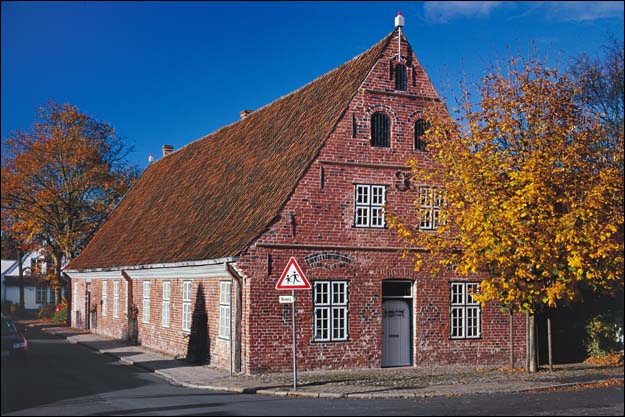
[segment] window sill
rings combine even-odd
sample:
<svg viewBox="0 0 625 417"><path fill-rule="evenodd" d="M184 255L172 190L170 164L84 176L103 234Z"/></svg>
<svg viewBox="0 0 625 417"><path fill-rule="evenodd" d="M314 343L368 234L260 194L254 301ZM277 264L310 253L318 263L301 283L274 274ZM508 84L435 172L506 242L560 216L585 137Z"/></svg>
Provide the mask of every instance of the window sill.
<svg viewBox="0 0 625 417"><path fill-rule="evenodd" d="M347 338L348 339L334 340L312 340L311 343L314 344L333 343L342 343L351 342L351 339Z"/></svg>
<svg viewBox="0 0 625 417"><path fill-rule="evenodd" d="M449 337L448 340L453 341L465 341L478 340L482 340L483 338L483 336L478 336L480 337Z"/></svg>

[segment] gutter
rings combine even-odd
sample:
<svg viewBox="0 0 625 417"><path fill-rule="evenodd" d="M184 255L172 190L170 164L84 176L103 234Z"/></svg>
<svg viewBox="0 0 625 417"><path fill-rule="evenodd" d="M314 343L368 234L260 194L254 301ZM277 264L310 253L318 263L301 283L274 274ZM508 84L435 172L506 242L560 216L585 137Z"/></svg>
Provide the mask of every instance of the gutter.
<svg viewBox="0 0 625 417"><path fill-rule="evenodd" d="M221 258L193 261L188 261L169 263L148 264L127 266L121 266L97 268L79 269L73 269L65 270L65 272L74 273L82 273L103 272L141 270L160 268L177 268L189 266L195 266L212 265L238 261L238 257L225 257Z"/></svg>
<svg viewBox="0 0 625 417"><path fill-rule="evenodd" d="M125 270L121 270L121 274L126 282L126 340L131 341L132 337L131 330L131 324L132 316L131 312L133 308L133 288L132 281L131 277L127 274Z"/></svg>

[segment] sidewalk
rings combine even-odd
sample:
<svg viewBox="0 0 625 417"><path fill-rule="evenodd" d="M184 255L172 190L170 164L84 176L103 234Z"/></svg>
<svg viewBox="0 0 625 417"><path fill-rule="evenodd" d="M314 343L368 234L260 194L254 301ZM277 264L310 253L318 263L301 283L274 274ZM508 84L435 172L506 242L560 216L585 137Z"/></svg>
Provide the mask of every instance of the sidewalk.
<svg viewBox="0 0 625 417"><path fill-rule="evenodd" d="M46 333L66 338L72 343L83 345L100 353L115 357L125 364L134 365L155 373L175 385L186 387L238 393L253 393L266 395L314 398L347 398L356 399L411 398L442 396L458 396L481 393L537 391L596 384L623 384L623 366L595 366L584 364L556 365L553 373L546 371L529 374L521 371L490 367L479 368L473 367L444 366L432 368L396 368L329 371L299 372L298 391L292 391L292 374L271 374L255 376L231 375L228 371L208 365L195 365L137 346L129 346L119 341L65 327L49 327L42 330Z"/></svg>

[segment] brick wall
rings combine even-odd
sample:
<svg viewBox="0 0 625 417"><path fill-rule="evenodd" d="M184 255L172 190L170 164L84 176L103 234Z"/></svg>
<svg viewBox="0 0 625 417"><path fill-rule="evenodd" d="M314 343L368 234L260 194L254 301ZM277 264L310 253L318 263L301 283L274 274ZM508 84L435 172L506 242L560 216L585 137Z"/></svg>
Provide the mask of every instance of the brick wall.
<svg viewBox="0 0 625 417"><path fill-rule="evenodd" d="M354 228L355 184L387 185L386 210L407 221L414 208L415 193L405 189L399 181L409 158L416 156L423 167L437 169L429 153L414 150L414 123L424 109L439 98L416 58L412 56L413 67L408 69L408 90L403 92L394 91L394 80L389 79L389 61L396 52L397 41L393 41L376 65L344 114L316 160L302 179L277 220L241 258L238 264L248 278L245 290L243 340L246 347L243 354L246 368L251 373L285 371L291 368L291 328L289 308L278 303L278 296L285 294L273 289L290 256L295 256L310 280L349 280L349 340L344 342L313 342L313 303L311 291L297 291L298 363L301 369L308 369L381 366L382 322L382 281L390 279L411 280L414 286L413 313L413 363L417 366L452 363L463 364L506 364L508 359L508 331L509 315L492 304L482 310L482 338L474 340L450 340L450 281L478 281L477 277L458 277L449 272L436 278L423 273L415 273L410 259L402 259L396 234L392 229ZM391 145L388 149L370 145L371 114L381 110L391 118ZM309 267L303 263L305 257L317 253L338 253L354 260L351 264L330 263ZM524 357L524 317L515 320L516 357L520 365ZM359 250L359 248L379 248L375 250Z"/></svg>
<svg viewBox="0 0 625 417"><path fill-rule="evenodd" d="M318 250L293 249L271 249L255 248L248 253L266 259L270 253L273 265L271 275L267 274L267 262L248 282L246 297L254 301L248 305L243 339L247 347L243 357L249 373L288 371L291 367L291 306L279 304L278 297L289 293L274 289L281 272L291 256L295 256L308 279L313 283L318 280L348 280L348 340L336 342L314 342L313 337L313 292L306 290L296 291L298 355L298 367L303 370L353 368L358 367L373 368L382 366L382 283L387 280L410 280L413 284L412 317L413 333L412 337L413 351L412 363L416 366L427 366L439 364L487 365L508 363L508 335L509 315L492 303L482 309L481 329L482 337L478 339L450 340L450 282L468 281L477 282L476 277L459 277L448 274L433 278L428 275L414 272L411 264L397 252L351 251L339 251L344 255L352 258L355 262L345 266L307 267L302 261L305 256L313 254ZM515 315L515 356L519 367L524 361L524 317ZM245 269L245 260L238 264Z"/></svg>
<svg viewBox="0 0 625 417"><path fill-rule="evenodd" d="M220 281L231 281L230 276L221 278L199 279L133 279L133 301L138 309L138 342L146 347L186 359L189 348L190 332L182 329L183 282L188 281L192 282L191 309L192 315L199 313L198 306L203 305L208 319L207 324L208 345L207 360L212 364L228 369L230 365L230 340L219 337L219 301ZM125 281L122 277L119 281L118 317L113 316L113 279L91 279L91 301L97 305L97 319L90 325L94 333L118 339L126 340L128 336L128 324L126 306L126 294ZM162 319L163 305L163 282L170 282L169 326L164 328ZM149 319L144 323L144 299L143 284L144 280L150 282L149 305ZM86 283L84 279L75 279L72 284L79 287L79 305L84 304L83 297ZM107 314L103 315L102 306L102 282L107 282L108 295L107 300ZM73 327L81 327L73 314L72 323ZM83 307L80 314L84 317ZM192 329L195 327L192 318Z"/></svg>

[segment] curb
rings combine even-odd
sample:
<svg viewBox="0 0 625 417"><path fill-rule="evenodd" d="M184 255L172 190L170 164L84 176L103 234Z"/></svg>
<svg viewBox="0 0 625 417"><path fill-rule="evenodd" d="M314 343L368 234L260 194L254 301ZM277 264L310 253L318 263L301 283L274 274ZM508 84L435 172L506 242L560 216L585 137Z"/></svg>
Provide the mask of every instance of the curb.
<svg viewBox="0 0 625 417"><path fill-rule="evenodd" d="M141 363L125 357L118 357L113 352L93 347L86 343L75 340L73 336L65 336L50 332L44 328L43 332L60 338L64 338L72 344L83 346L100 354L107 355L117 359L122 363L140 368L157 375L172 385L187 388L225 392L237 394L253 394L286 398L331 399L352 399L357 400L370 399L407 399L458 396L478 394L541 392L556 389L565 389L571 387L584 387L608 381L623 381L624 377L612 377L601 379L595 379L581 382L557 383L525 388L490 390L479 390L463 393L438 393L434 392L424 393L370 393L345 393L323 392L294 391L277 388L250 387L246 388L227 386L220 386L196 384L182 381L170 375L166 371L152 368Z"/></svg>
<svg viewBox="0 0 625 417"><path fill-rule="evenodd" d="M182 387L215 391L220 391L239 394L256 394L258 389L256 388L227 387L207 385L195 384L181 381L161 370L154 370L153 372L161 377L166 380L173 385Z"/></svg>
<svg viewBox="0 0 625 417"><path fill-rule="evenodd" d="M260 395L295 398L308 398L341 399L367 400L378 399L410 399L461 396L480 394L515 393L530 392L539 392L557 389L564 389L570 387L581 387L588 386L608 381L623 381L625 378L606 378L579 382L554 384L528 388L497 390L480 390L464 393L451 392L449 393L390 393L341 393L321 392L289 391L266 389L258 389L255 393ZM217 390L223 390L223 388L214 388Z"/></svg>

